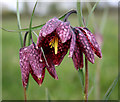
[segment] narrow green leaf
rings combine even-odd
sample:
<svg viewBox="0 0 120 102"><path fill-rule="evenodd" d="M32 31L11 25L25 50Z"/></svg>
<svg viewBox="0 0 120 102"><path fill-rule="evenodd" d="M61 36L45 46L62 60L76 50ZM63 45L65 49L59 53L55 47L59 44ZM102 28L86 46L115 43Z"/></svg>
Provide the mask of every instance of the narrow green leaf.
<svg viewBox="0 0 120 102"><path fill-rule="evenodd" d="M29 28L26 28L18 30L10 30L0 27L2 30L9 32L24 32L29 31ZM36 25L38 26L31 27L31 30L39 30L46 24L42 24L40 25Z"/></svg>
<svg viewBox="0 0 120 102"><path fill-rule="evenodd" d="M37 39L38 37L38 36L33 30L32 32L36 37Z"/></svg>
<svg viewBox="0 0 120 102"><path fill-rule="evenodd" d="M25 28L18 30L10 30L0 27L2 30L9 32L22 32L29 31L29 28ZM46 23L32 27L31 28L32 32L34 30L40 30L45 24ZM63 15L59 17L59 20L63 20L63 19L69 11L67 12Z"/></svg>
<svg viewBox="0 0 120 102"><path fill-rule="evenodd" d="M84 93L84 78L83 69L79 69L78 72L80 79L81 84L83 93Z"/></svg>
<svg viewBox="0 0 120 102"><path fill-rule="evenodd" d="M31 38L31 34L32 22L33 17L35 10L35 9L37 5L37 1L39 0L37 0L33 9L33 10L30 22L29 29L29 34L28 45L30 45Z"/></svg>
<svg viewBox="0 0 120 102"><path fill-rule="evenodd" d="M95 24L96 22L94 15L94 12L92 12L91 15L92 21L94 25L95 28L96 26ZM90 5L89 1L87 4L86 2L88 12L90 13L92 9L91 3Z"/></svg>
<svg viewBox="0 0 120 102"><path fill-rule="evenodd" d="M112 92L116 85L118 81L118 76L113 82L107 91L104 97L104 100L108 100L110 95L111 95Z"/></svg>
<svg viewBox="0 0 120 102"><path fill-rule="evenodd" d="M77 14L78 18L79 26L83 26L82 11L82 3L78 1L80 0L77 0Z"/></svg>
<svg viewBox="0 0 120 102"><path fill-rule="evenodd" d="M97 0L99 1L95 3L88 16L86 24L86 28L88 26L89 20L93 12L97 6L100 0Z"/></svg>
<svg viewBox="0 0 120 102"><path fill-rule="evenodd" d="M17 17L18 29L21 29L20 18L19 8L19 4L18 0L17 1ZM23 47L23 43L22 32L19 31L19 36L21 47Z"/></svg>

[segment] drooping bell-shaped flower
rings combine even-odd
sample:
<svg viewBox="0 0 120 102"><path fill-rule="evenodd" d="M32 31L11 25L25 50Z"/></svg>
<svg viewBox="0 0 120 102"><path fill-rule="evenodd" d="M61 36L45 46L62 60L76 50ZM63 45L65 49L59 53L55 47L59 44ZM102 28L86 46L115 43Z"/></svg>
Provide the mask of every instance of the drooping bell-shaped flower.
<svg viewBox="0 0 120 102"><path fill-rule="evenodd" d="M40 85L41 85L44 79L45 71L45 66L46 66L45 62L41 62L42 54L40 53L42 53L40 49L36 49L34 45L34 44L29 45L31 46L21 48L19 52L20 60L20 65L22 77L22 82L24 87L26 87L28 83L29 75L30 72L32 76L36 82Z"/></svg>
<svg viewBox="0 0 120 102"><path fill-rule="evenodd" d="M74 64L75 68L78 70L79 68L83 68L83 53L84 53L87 59L92 63L94 63L94 52L100 59L102 56L101 50L94 36L90 31L91 30L87 30L89 29L85 27L76 27L74 28L73 29L73 30L75 34L76 38L74 52L72 57Z"/></svg>
<svg viewBox="0 0 120 102"><path fill-rule="evenodd" d="M64 57L67 53L69 48L70 48L70 54L68 55L72 56L74 49L74 44L76 43L72 42L75 40L75 36L72 34L74 33L71 28L69 22L64 22L59 20L55 17L51 19L41 28L41 29L37 42L37 44L38 48L42 47L44 51L46 59L48 62L49 65L50 63L57 66L61 63Z"/></svg>

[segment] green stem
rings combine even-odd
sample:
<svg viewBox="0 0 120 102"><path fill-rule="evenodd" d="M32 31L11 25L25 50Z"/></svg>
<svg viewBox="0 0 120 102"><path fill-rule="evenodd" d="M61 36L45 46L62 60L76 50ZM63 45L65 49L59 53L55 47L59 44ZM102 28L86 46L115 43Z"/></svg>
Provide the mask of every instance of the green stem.
<svg viewBox="0 0 120 102"><path fill-rule="evenodd" d="M38 0L37 0L33 9L33 10L30 22L29 29L29 34L28 45L30 45L31 37L31 33L32 29L31 31L32 25L32 21L34 13L37 3Z"/></svg>
<svg viewBox="0 0 120 102"><path fill-rule="evenodd" d="M21 29L20 18L19 8L19 4L18 0L17 1L17 17L18 29L20 30ZM21 47L23 47L23 43L22 32L19 32L19 36Z"/></svg>
<svg viewBox="0 0 120 102"><path fill-rule="evenodd" d="M79 26L83 26L82 11L82 3L78 1L80 0L77 0L77 14L78 18Z"/></svg>
<svg viewBox="0 0 120 102"><path fill-rule="evenodd" d="M89 20L93 12L97 6L99 2L101 0L98 0L98 2L96 2L91 10L91 11L88 16L88 17L86 24L86 28L88 26Z"/></svg>

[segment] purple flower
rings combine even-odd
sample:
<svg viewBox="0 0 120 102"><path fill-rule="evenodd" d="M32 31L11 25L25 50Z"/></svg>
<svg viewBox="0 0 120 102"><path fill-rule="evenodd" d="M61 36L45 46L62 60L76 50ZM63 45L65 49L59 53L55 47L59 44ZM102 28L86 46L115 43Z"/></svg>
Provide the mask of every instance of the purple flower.
<svg viewBox="0 0 120 102"><path fill-rule="evenodd" d="M101 50L94 36L87 28L83 27L75 27L74 29L73 27L74 34L75 32L76 39L77 40L73 42L75 42L74 53L72 57L74 64L75 68L78 70L79 68L83 68L83 53L84 53L87 59L92 63L94 63L94 52L100 59L102 56Z"/></svg>
<svg viewBox="0 0 120 102"><path fill-rule="evenodd" d="M32 43L30 46L21 48L19 52L20 60L20 65L22 76L22 82L24 87L26 87L28 83L29 75L30 72L32 76L36 82L40 85L41 85L44 79L45 71L45 67L46 65L44 61L42 62L40 61L44 59L42 58L41 54L42 56L41 52L42 53L40 49L36 49Z"/></svg>
<svg viewBox="0 0 120 102"><path fill-rule="evenodd" d="M45 73L45 69L46 67L49 73L54 79L58 79L57 72L56 74L55 66L59 66L62 61L65 55L67 54L69 48L69 57L72 57L74 64L75 68L78 70L79 68L83 68L83 53L84 53L87 59L92 63L94 63L94 53L99 57L101 58L102 56L100 48L94 36L87 28L83 27L77 27L73 28L71 27L69 22L65 22L58 20L55 16L54 18L50 20L41 28L39 35L36 46L34 43L27 47L25 47L21 48L19 53L20 57L20 66L22 74L22 78L23 86L26 87L28 83L29 75L30 72L32 76L36 82L40 85L41 85L44 79Z"/></svg>
<svg viewBox="0 0 120 102"><path fill-rule="evenodd" d="M37 42L37 44L38 48L42 47L45 54L46 59L47 59L49 65L51 63L53 65L58 66L62 61L64 57L67 53L69 48L70 48L70 56L72 56L74 49L74 42L73 42L75 38L76 37L72 35L73 32L70 26L69 22L64 22L59 20L55 17L51 19L42 27L42 28L39 35Z"/></svg>
<svg viewBox="0 0 120 102"><path fill-rule="evenodd" d="M55 68L50 62L49 64L50 66L48 67L45 62L42 51L40 50L42 49L37 49L34 44L29 45L31 46L21 48L19 53L20 59L20 66L22 74L22 78L23 86L26 87L28 83L29 75L30 72L32 76L36 82L40 85L41 85L44 79L45 73L45 66L50 74L51 75L56 79L58 79L55 69Z"/></svg>

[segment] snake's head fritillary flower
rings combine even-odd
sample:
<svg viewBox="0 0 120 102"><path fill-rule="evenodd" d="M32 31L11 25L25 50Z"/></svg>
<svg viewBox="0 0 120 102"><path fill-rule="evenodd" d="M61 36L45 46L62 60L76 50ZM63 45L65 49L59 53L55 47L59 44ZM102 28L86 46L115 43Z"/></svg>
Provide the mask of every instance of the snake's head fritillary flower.
<svg viewBox="0 0 120 102"><path fill-rule="evenodd" d="M74 44L75 36L72 34L74 33L71 28L69 22L64 22L59 20L59 19L55 17L51 19L41 28L41 29L37 42L38 49L40 47L44 48L43 49L45 54L45 56L48 62L48 64L50 63L56 66L58 66L62 61L64 57L67 53L69 48L70 48L70 51L69 56L72 56L74 50L74 46L75 42Z"/></svg>
<svg viewBox="0 0 120 102"><path fill-rule="evenodd" d="M43 62L40 61L44 59L42 58L41 54L42 56L41 52L42 53L40 49L36 49L34 45L34 44L29 45L31 46L21 48L19 52L20 60L20 66L22 75L22 79L23 87L26 87L28 83L29 75L30 72L32 76L36 82L40 85L41 85L44 79L45 71L45 66L46 66L45 62L41 61Z"/></svg>
<svg viewBox="0 0 120 102"><path fill-rule="evenodd" d="M73 29L73 30L76 36L76 42L73 56L72 57L74 64L75 68L78 70L79 68L83 68L83 53L84 53L87 59L92 63L94 63L94 52L100 59L102 56L101 50L94 36L90 31L90 30L87 29L89 28L81 27L76 27L74 28Z"/></svg>

